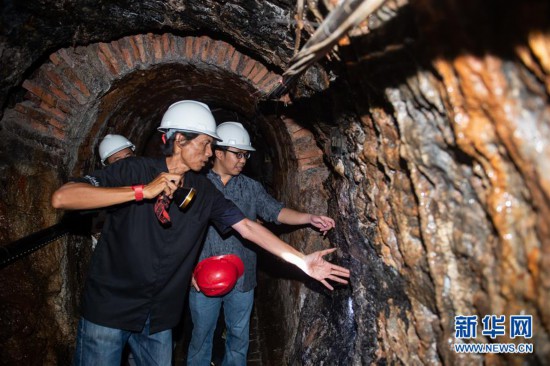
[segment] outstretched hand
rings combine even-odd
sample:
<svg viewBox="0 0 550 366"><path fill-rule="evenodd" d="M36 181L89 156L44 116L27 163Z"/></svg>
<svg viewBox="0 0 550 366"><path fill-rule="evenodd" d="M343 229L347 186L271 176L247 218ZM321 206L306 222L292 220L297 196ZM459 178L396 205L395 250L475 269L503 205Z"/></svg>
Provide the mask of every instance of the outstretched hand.
<svg viewBox="0 0 550 366"><path fill-rule="evenodd" d="M311 215L310 222L311 225L314 226L320 230L323 234L324 237L328 231L335 227L335 221L331 218L324 216Z"/></svg>
<svg viewBox="0 0 550 366"><path fill-rule="evenodd" d="M306 274L322 283L326 287L331 290L334 288L326 281L327 279L344 284L349 282L343 278L350 278L350 271L343 267L331 263L324 260L323 256L333 252L337 249L335 248L317 251L305 256L303 259L305 263L306 267L304 270Z"/></svg>

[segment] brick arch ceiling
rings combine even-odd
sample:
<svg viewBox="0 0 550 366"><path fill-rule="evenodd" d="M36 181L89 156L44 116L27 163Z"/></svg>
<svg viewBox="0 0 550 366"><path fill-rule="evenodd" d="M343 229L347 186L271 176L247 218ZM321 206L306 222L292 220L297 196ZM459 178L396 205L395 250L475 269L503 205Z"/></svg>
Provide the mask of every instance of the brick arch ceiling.
<svg viewBox="0 0 550 366"><path fill-rule="evenodd" d="M259 62L241 53L227 43L205 37L180 37L170 34L156 35L150 34L129 36L109 43L97 43L82 47L61 49L50 55L49 60L22 84L27 91L24 100L5 113L3 120L4 128L13 132L24 131L23 135L38 138L53 151L63 157L63 163L73 167L79 153L90 154L98 139L107 132L116 131L138 140L157 126L163 112L172 102L183 99L199 99L222 108L232 109L250 117L254 110L256 101L277 86L281 76L270 71Z"/></svg>

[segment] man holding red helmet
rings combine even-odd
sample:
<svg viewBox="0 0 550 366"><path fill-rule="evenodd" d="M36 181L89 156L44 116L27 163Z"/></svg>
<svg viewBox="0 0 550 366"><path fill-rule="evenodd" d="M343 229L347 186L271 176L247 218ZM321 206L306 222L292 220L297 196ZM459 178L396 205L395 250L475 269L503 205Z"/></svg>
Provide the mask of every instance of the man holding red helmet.
<svg viewBox="0 0 550 366"><path fill-rule="evenodd" d="M241 237L231 234L222 236L212 225L208 231L193 281L194 289L191 289L189 302L193 324L192 338L188 350L187 366L210 366L212 353L213 337L222 303L223 305L227 332L223 365L246 365L247 354L249 342L249 327L256 283L256 253L243 244ZM241 173L251 152L256 150L251 146L249 134L239 122L225 122L218 126L216 132L221 139L214 147L215 151L214 165L207 175L208 179L253 222L260 216L264 221L294 225L310 224L324 233L333 228L335 224L334 220L328 217L309 214L286 208L265 191L261 184ZM210 263L218 261L229 278L234 272L225 270L228 266L225 262L222 266L219 256L228 254L239 257L244 263L244 274L239 278L234 288L229 293L216 292L218 288L210 285L208 275L203 268L208 265L216 273L216 267ZM205 282L209 286L205 287L199 281ZM333 289L328 283L324 283L328 288ZM224 284L231 283L224 278ZM201 278L195 278L199 272Z"/></svg>

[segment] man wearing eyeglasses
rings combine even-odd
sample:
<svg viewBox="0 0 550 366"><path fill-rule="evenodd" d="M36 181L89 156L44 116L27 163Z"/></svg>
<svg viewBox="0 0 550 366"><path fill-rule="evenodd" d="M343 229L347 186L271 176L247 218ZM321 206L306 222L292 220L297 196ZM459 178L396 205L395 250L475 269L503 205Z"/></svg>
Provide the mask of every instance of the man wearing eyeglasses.
<svg viewBox="0 0 550 366"><path fill-rule="evenodd" d="M226 328L226 341L223 365L246 365L249 340L249 327L256 283L256 253L244 245L241 238L235 235L221 236L215 228L210 225L200 257L199 261L208 257L226 254L238 255L244 263L245 269L244 274L238 281L232 291L223 296L211 297L203 295L193 277L193 287L190 292L189 304L193 323L192 337L188 351L187 366L210 366L212 354L213 337L222 303L223 303ZM225 122L218 126L216 132L222 140L216 143L215 150L214 165L207 174L208 179L251 220L255 221L259 215L264 221L296 225L310 224L324 233L333 228L336 223L331 218L304 213L287 208L267 193L260 183L241 173L254 148L251 146L249 134L239 122Z"/></svg>

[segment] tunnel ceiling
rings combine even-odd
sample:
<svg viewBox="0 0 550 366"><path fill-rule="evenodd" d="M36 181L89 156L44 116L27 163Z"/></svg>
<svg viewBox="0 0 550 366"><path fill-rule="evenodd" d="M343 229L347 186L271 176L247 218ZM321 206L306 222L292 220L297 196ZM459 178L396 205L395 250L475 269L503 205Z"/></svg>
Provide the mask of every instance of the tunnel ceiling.
<svg viewBox="0 0 550 366"><path fill-rule="evenodd" d="M272 143L261 141L273 156L273 185L293 207L334 216L338 226L323 239L311 229L289 233L289 242L305 252L328 247L339 248L332 258L353 270L350 284L327 294L280 265L276 278L257 290L276 316L266 317L280 331L271 335L280 340L278 360L286 357L290 364L430 364L467 365L546 364L550 357L550 127L550 37L548 0L505 2L470 0L392 0L339 43L338 49L306 72L283 100L267 100L295 52L298 33L302 46L327 11L321 5L339 3L331 0L302 1L317 6L321 16L307 9L305 29L296 33L296 1L49 1L2 1L0 92L2 111L0 127L0 240L14 240L55 223L62 215L48 204L52 193L72 173L89 172L99 137L110 132L122 132L142 145L154 131L163 109L176 99L199 95L224 118L241 118L254 130L259 120ZM72 352L78 285L84 274L86 240L60 240L7 268L0 287L0 319L10 326L0 330L0 340L18 364L33 364L18 357L49 357L53 364ZM496 338L481 335L472 342L533 342L536 351L529 355L466 355L453 351L455 317L459 315L492 315L530 314L533 322L533 339Z"/></svg>
<svg viewBox="0 0 550 366"><path fill-rule="evenodd" d="M225 40L237 48L276 69L282 68L292 55L294 47L294 29L291 25L294 12L294 2L286 1L148 1L89 1L85 0L63 1L48 1L32 0L22 1L3 1L1 42L3 46L0 62L11 67L0 70L0 97L3 105L11 88L21 82L25 74L44 61L50 52L60 48L79 46L99 42L108 42L131 34L154 33L192 34L207 35L215 39Z"/></svg>
<svg viewBox="0 0 550 366"><path fill-rule="evenodd" d="M145 146L157 127L163 111L176 101L188 98L206 102L217 116L224 114L251 127L251 132L258 131L253 125L263 121L258 111L258 101L279 83L280 76L270 71L261 63L237 50L228 43L203 36L190 36L182 37L167 33L160 35L148 33L124 37L107 43L101 42L83 46L63 48L53 53L21 85L28 93L12 108L7 108L1 125L7 132L12 134L15 144L36 145L34 136L40 136L42 143L49 145L55 160L62 159L70 172L75 162L93 161L94 149L101 137L108 133L122 133L140 146ZM83 167L78 165L74 168L78 170Z"/></svg>
<svg viewBox="0 0 550 366"><path fill-rule="evenodd" d="M32 99L36 106L31 113L48 122L29 124L29 128L47 129L61 141L69 134L69 145L64 141L62 149L78 148L82 156L89 155L101 134L112 132L123 133L142 145L152 134L161 110L176 100L187 98L200 98L221 113L236 113L247 126L250 120L258 117L258 103L274 86L272 74L279 74L295 52L296 24L296 3L289 1L99 1L6 1L2 9L2 51L0 63L11 66L0 69L0 102L3 106L0 116L26 99ZM303 82L320 91L327 82L322 69L313 68ZM223 42L223 47L197 46L198 42L188 45L182 40L169 45L166 36L181 39L188 37L207 37L207 42ZM74 91L61 87L61 94L78 102L72 104L59 97L50 85L63 83L84 84L83 89ZM108 87L89 84L88 79L112 73L116 78ZM175 53L181 53L187 61L195 57L205 62L182 64ZM313 29L301 30L302 44ZM312 2L319 17L319 8L326 12L321 3ZM60 50L58 63L52 60L52 55ZM66 125L76 126L80 131L67 131ZM172 60L157 60L171 52ZM98 55L106 68L97 67ZM223 62L228 63L223 70L215 68ZM314 18L313 13L306 10L306 17ZM94 104L82 100L95 99ZM250 76L249 80L242 80L242 76ZM9 123L2 122L9 131ZM238 53L240 60L233 62ZM203 58L201 52L210 53ZM30 134L27 140L35 140ZM50 78L52 72L58 76ZM53 141L49 145L60 145Z"/></svg>

